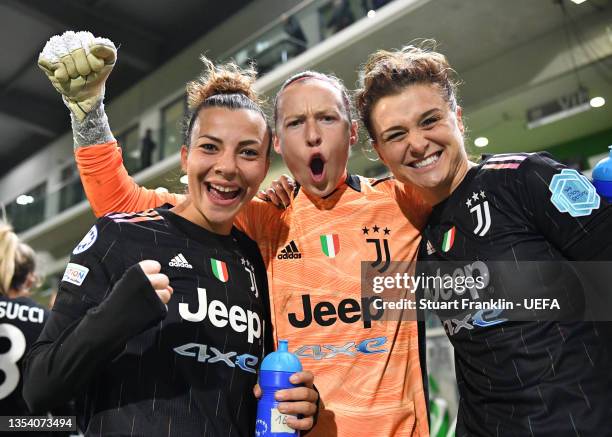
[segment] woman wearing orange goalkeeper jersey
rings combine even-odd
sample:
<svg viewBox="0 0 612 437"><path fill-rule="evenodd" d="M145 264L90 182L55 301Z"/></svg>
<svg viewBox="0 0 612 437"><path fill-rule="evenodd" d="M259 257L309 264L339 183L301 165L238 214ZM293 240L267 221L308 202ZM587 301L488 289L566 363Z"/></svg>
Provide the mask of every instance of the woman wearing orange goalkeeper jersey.
<svg viewBox="0 0 612 437"><path fill-rule="evenodd" d="M418 196L391 180L369 180L346 171L349 148L356 140L357 130L346 89L337 79L318 73L306 72L289 79L281 89L275 103L276 136L274 147L282 156L300 186L292 192L291 206L281 211L268 202L254 200L239 214L236 224L258 243L267 267L270 286L272 320L276 338L287 338L294 352L299 355L305 367L315 373L323 404L318 423L309 435L330 436L428 436L427 412L419 343L423 338L414 321L382 321L382 311L375 309L367 298L362 298L360 279L361 261L368 261L381 271L385 271L392 260L414 260L420 239L419 233L426 211ZM154 207L167 202L177 205L183 195L159 193L137 186L122 166L121 153L110 131L101 101L103 87L95 88L95 81L84 106L64 97L72 111L76 161L89 200L97 216L113 211L131 211Z"/></svg>

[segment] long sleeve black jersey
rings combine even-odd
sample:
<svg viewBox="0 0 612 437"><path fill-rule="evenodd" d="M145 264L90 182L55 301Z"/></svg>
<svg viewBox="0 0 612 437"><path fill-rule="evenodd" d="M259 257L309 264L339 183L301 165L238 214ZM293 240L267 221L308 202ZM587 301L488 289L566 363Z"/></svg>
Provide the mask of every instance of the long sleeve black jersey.
<svg viewBox="0 0 612 437"><path fill-rule="evenodd" d="M0 295L0 415L21 417L33 415L46 415L49 411L45 409L33 411L28 407L22 395L23 377L22 365L27 353L36 342L42 331L49 316L49 311L28 297L21 297L11 298ZM71 432L30 431L25 434L19 431L0 432L1 436L21 436L26 435L30 437L57 437L68 436ZM72 404L57 405L51 412L58 415L74 415Z"/></svg>
<svg viewBox="0 0 612 437"><path fill-rule="evenodd" d="M98 221L74 250L63 278L49 322L26 360L24 398L33 407L51 406L73 396L81 396L85 406L84 423L87 435L120 436L253 436L257 404L252 391L257 379L256 370L266 349L271 347L266 272L256 243L234 228L228 237L211 233L164 208L138 213L109 214ZM158 260L174 291L167 307L161 302L140 268L132 266L145 259Z"/></svg>
<svg viewBox="0 0 612 437"><path fill-rule="evenodd" d="M21 395L23 380L20 366L26 353L33 345L40 334L48 317L48 311L27 297L9 298L0 294L0 376L0 414L5 415L21 416L31 414Z"/></svg>
<svg viewBox="0 0 612 437"><path fill-rule="evenodd" d="M448 199L433 208L419 252L419 259L427 262L420 268L431 272L434 267L454 277L480 272L488 280L489 269L497 275L494 292L501 297L556 298L566 307L580 301L583 291L573 272L563 267L563 261L612 260L612 207L599 197L588 180L574 170L564 168L545 154L509 154L492 156L469 170L465 178ZM612 436L612 371L611 341L603 325L591 322L565 322L545 317L516 321L507 315L502 304L496 309L444 308L437 310L455 351L455 363L460 399L456 432L457 436ZM465 287L430 294L431 300L481 299L486 291L473 286L468 292ZM548 269L541 263L530 269L525 261L547 261Z"/></svg>

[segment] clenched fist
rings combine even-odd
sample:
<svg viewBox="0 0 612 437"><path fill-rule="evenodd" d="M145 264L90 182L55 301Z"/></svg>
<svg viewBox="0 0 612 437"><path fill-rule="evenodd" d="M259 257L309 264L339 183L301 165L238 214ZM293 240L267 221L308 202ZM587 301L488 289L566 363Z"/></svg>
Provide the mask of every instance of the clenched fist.
<svg viewBox="0 0 612 437"><path fill-rule="evenodd" d="M45 73L54 87L62 96L66 104L79 121L83 120L86 116L104 96L105 82L115 64L117 56L117 50L113 42L106 38L94 37L90 32L76 32L68 31L63 34L54 36L48 41L39 56L38 65Z"/></svg>
<svg viewBox="0 0 612 437"><path fill-rule="evenodd" d="M159 262L152 260L146 260L139 262L139 264L153 288L162 302L167 305L173 293L173 289L169 284L169 278L164 274L160 273L161 269L161 266Z"/></svg>

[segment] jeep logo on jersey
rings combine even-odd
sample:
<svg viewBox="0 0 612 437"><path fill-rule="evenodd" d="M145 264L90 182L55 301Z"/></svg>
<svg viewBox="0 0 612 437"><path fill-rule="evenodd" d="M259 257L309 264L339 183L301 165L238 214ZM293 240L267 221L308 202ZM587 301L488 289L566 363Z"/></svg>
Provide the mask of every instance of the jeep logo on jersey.
<svg viewBox="0 0 612 437"><path fill-rule="evenodd" d="M336 323L338 319L344 323L355 323L362 319L364 328L371 328L371 321L380 319L384 313L383 309L376 310L372 304L376 297L365 297L361 298L361 303L354 299L345 299L341 301L336 309L333 303L325 301L318 302L312 309L310 295L302 295L302 317L295 313L288 313L288 319L291 325L297 328L304 328L309 326L313 321L320 326L330 326Z"/></svg>
<svg viewBox="0 0 612 437"><path fill-rule="evenodd" d="M247 331L247 339L249 343L253 343L254 339L261 339L262 331L262 325L259 316L256 312L245 310L239 306L234 305L229 308L222 302L218 300L213 300L208 304L206 289L201 288L197 288L198 294L198 305L197 312L191 312L189 308L189 304L182 302L178 304L180 316L185 320L192 322L200 322L206 319L207 316L212 325L219 328L224 328L229 324L234 331L240 333Z"/></svg>
<svg viewBox="0 0 612 437"><path fill-rule="evenodd" d="M470 209L470 213L475 214L477 223L473 233L482 237L488 232L491 226L491 218L488 200L485 200L486 196L485 191L481 191L478 193L474 192L466 201L466 206ZM480 200L484 200L484 202L476 203ZM474 206L472 207L473 202Z"/></svg>
<svg viewBox="0 0 612 437"><path fill-rule="evenodd" d="M469 291L470 298L474 300L480 299L479 291L484 289L489 285L491 278L488 266L483 261L475 261L474 263L465 265L457 268L451 273L442 273L439 267L433 276L442 280L438 281L433 281L433 285L427 282L423 289L426 296L436 302L441 301L448 301L454 298L454 296L462 296ZM462 285L460 287L457 281L461 281ZM470 282L465 278L473 278Z"/></svg>

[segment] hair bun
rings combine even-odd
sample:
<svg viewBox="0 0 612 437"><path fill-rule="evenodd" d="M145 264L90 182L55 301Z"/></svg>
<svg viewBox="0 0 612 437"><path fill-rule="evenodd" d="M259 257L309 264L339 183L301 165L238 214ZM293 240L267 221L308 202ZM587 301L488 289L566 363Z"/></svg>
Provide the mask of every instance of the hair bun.
<svg viewBox="0 0 612 437"><path fill-rule="evenodd" d="M234 63L228 63L217 66L210 60L206 57L202 55L200 59L204 64L204 70L200 76L194 81L188 83L186 89L189 109L193 111L199 107L206 99L214 95L223 94L242 94L260 106L261 102L252 86L257 78L257 71L252 67L246 68L242 68Z"/></svg>

